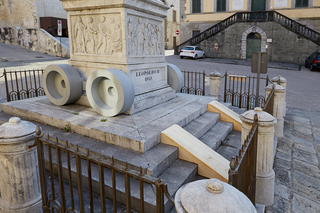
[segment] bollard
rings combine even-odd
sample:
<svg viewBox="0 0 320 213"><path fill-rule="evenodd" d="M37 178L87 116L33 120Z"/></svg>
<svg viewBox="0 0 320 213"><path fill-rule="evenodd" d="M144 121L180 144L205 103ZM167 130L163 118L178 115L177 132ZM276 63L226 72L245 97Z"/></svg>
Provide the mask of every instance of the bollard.
<svg viewBox="0 0 320 213"><path fill-rule="evenodd" d="M37 147L30 148L28 147L34 143L36 134L36 125L26 121L22 121L17 117L13 117L6 123L0 126L0 167L1 175L0 194L1 192L0 201L0 213L8 212L27 213L31 212L34 213L38 213L42 212L42 203L40 181L38 168Z"/></svg>
<svg viewBox="0 0 320 213"><path fill-rule="evenodd" d="M257 114L258 116L258 125L259 123L258 132L257 163L256 172L256 198L255 196L256 203L264 204L266 206L271 206L274 201L274 190L275 174L273 168L273 157L274 135L274 126L277 121L273 116L266 112L262 111L262 108L257 107L253 110L248 111L239 116L242 121L241 143L243 143L249 132L251 128L254 121L254 115Z"/></svg>
<svg viewBox="0 0 320 213"><path fill-rule="evenodd" d="M277 119L277 123L275 126L275 136L281 137L283 136L284 122L285 103L284 101L285 93L285 89L280 85L279 85L275 82L273 82L273 83L275 87L274 100L273 111L272 115ZM269 86L265 88L266 92L266 97L268 97L268 96L272 90L272 85L269 85Z"/></svg>
<svg viewBox="0 0 320 213"><path fill-rule="evenodd" d="M210 80L210 91L209 96L214 97L215 97L219 100L217 101L221 101L221 74L219 72L215 71L209 74Z"/></svg>
<svg viewBox="0 0 320 213"><path fill-rule="evenodd" d="M284 100L284 106L283 110L284 109L283 115L285 118L286 114L286 94L287 80L283 77L282 77L279 75L278 77L274 77L272 80L272 82L275 82L279 84L280 83L281 86L285 89ZM280 82L279 83L279 78L280 78Z"/></svg>
<svg viewBox="0 0 320 213"><path fill-rule="evenodd" d="M201 180L189 183L181 187L177 192L175 196L175 207L178 213L193 213L197 212L206 213L228 213L232 212L243 213L255 213L257 212L254 206L248 198L241 192L237 189L232 186L217 179L211 179L207 180Z"/></svg>

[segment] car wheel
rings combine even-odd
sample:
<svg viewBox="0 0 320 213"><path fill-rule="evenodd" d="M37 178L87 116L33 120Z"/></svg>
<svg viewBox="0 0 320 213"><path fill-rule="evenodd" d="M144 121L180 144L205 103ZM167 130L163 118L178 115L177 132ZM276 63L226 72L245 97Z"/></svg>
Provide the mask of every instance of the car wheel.
<svg viewBox="0 0 320 213"><path fill-rule="evenodd" d="M195 54L194 59L197 60L198 58L197 54L196 56Z"/></svg>
<svg viewBox="0 0 320 213"><path fill-rule="evenodd" d="M205 52L203 55L203 60L205 57Z"/></svg>
<svg viewBox="0 0 320 213"><path fill-rule="evenodd" d="M180 59L183 59L183 56L180 56Z"/></svg>
<svg viewBox="0 0 320 213"><path fill-rule="evenodd" d="M314 71L315 69L312 64L310 67L310 71Z"/></svg>

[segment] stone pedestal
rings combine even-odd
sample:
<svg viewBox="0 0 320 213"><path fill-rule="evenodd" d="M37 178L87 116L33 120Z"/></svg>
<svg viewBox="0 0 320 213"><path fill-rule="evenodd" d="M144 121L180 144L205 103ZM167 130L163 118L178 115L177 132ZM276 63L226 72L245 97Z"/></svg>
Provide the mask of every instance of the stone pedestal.
<svg viewBox="0 0 320 213"><path fill-rule="evenodd" d="M263 204L267 206L271 206L274 201L274 190L275 174L273 168L273 156L274 134L274 126L277 122L275 118L271 115L263 111L258 106L255 110L251 110L244 113L239 117L242 121L241 141L242 145L249 132L252 127L254 120L254 115L257 114L258 116L258 121L259 125L258 130L257 164L256 171L256 203Z"/></svg>
<svg viewBox="0 0 320 213"><path fill-rule="evenodd" d="M257 212L254 206L248 198L241 192L232 186L226 183L222 182L217 179L210 179L208 180L201 180L190 183L183 186L178 190L175 196L175 207L178 213L193 213L197 212L206 213L228 213L232 212L251 213L255 213Z"/></svg>
<svg viewBox="0 0 320 213"><path fill-rule="evenodd" d="M275 136L281 137L283 136L284 122L285 102L284 103L285 97L285 90L280 84L279 86L276 82L272 82L274 83L265 88L266 92L266 97L268 97L272 90L273 85L274 85L275 89L274 97L273 114L273 118L274 116L277 120L277 124L275 126Z"/></svg>
<svg viewBox="0 0 320 213"><path fill-rule="evenodd" d="M132 106L125 114L132 114L138 112L169 100L176 97L175 91L167 84L167 62L165 61L164 38L164 18L166 17L169 7L159 0L121 0L113 1L61 0L68 15L68 25L70 44L70 57L69 64L78 70L83 81L87 80L90 74L99 69L116 69L120 70L126 74L132 82L134 90L134 101ZM85 92L78 102L79 104L88 105Z"/></svg>
<svg viewBox="0 0 320 213"><path fill-rule="evenodd" d="M33 144L36 136L36 126L30 122L22 121L18 117L13 117L6 123L0 126L0 163L1 179L0 190L1 194L0 199L0 212L38 213L42 212L42 202L38 166L37 151L36 147L29 149L29 146Z"/></svg>
<svg viewBox="0 0 320 213"><path fill-rule="evenodd" d="M209 95L218 99L218 101L221 101L221 74L218 72L215 71L209 74L210 80L210 91Z"/></svg>
<svg viewBox="0 0 320 213"><path fill-rule="evenodd" d="M284 106L283 110L284 109L283 115L285 118L286 114L286 91L287 81L283 76L282 78L279 74L279 76L273 78L272 81L272 82L276 82L277 84L281 83L279 84L285 89L284 100ZM279 81L280 78L280 83Z"/></svg>

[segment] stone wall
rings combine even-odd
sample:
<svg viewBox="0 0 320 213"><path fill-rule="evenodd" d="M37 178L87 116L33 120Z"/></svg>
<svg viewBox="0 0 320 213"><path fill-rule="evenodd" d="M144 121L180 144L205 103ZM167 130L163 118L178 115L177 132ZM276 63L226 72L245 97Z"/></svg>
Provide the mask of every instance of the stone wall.
<svg viewBox="0 0 320 213"><path fill-rule="evenodd" d="M229 27L223 31L212 37L198 44L206 53L206 57L212 57L232 59L241 59L241 46L242 36L245 31L250 28L254 26L261 29L266 35L268 39L272 39L272 42L267 42L267 47L266 51L268 54L270 61L279 62L293 63L303 65L305 60L305 57L316 51L320 51L320 47L314 43L284 28L277 23L273 22L258 22L254 23L237 23ZM219 46L219 50L217 56L214 47L214 42L218 42Z"/></svg>
<svg viewBox="0 0 320 213"><path fill-rule="evenodd" d="M217 21L212 21L210 22L181 22L180 25L180 43L182 43L192 38L192 32L194 31L198 31L202 32L207 29L211 27L217 23L219 22Z"/></svg>
<svg viewBox="0 0 320 213"><path fill-rule="evenodd" d="M34 0L0 0L0 27L8 27L17 26L23 28L33 28L37 27L37 8L35 3Z"/></svg>
<svg viewBox="0 0 320 213"><path fill-rule="evenodd" d="M42 29L35 28L31 29L21 29L17 27L0 27L0 42L1 42L21 47L35 51L37 51L57 56L61 56L61 50L62 52L62 57L69 57L69 48L62 44L61 47L58 40Z"/></svg>

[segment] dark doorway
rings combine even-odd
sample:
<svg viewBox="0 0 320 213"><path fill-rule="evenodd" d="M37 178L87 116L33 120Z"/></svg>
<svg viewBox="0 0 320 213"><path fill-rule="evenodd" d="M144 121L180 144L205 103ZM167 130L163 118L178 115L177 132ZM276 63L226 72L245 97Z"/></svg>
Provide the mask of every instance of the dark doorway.
<svg viewBox="0 0 320 213"><path fill-rule="evenodd" d="M266 0L252 0L251 5L251 10L252 12L261 11L265 11L266 4Z"/></svg>
<svg viewBox="0 0 320 213"><path fill-rule="evenodd" d="M252 57L252 53L256 52L260 52L261 50L261 38L260 34L256 33L250 33L247 37L246 53L246 57L247 59L251 59Z"/></svg>
<svg viewBox="0 0 320 213"><path fill-rule="evenodd" d="M173 37L173 47L176 47L176 37Z"/></svg>

